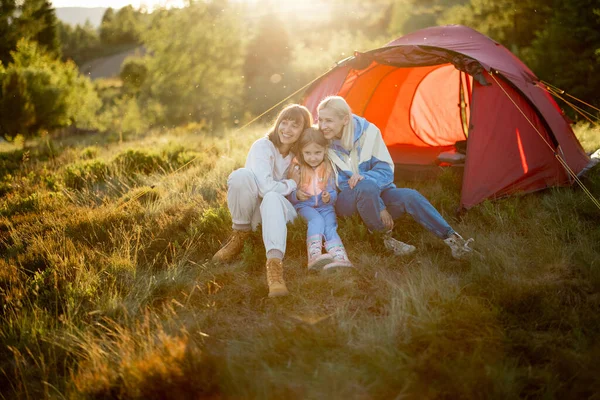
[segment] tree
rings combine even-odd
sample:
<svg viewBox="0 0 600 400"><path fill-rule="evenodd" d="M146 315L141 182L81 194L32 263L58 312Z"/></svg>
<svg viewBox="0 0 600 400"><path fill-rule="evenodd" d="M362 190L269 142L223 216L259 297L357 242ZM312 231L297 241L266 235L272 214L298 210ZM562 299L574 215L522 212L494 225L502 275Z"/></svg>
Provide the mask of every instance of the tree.
<svg viewBox="0 0 600 400"><path fill-rule="evenodd" d="M60 56L60 43L58 35L58 20L54 9L49 0L24 0L20 10L21 12L17 20L17 24L21 38L37 42L45 52L55 56Z"/></svg>
<svg viewBox="0 0 600 400"><path fill-rule="evenodd" d="M115 13L111 7L106 10L101 23L100 30L100 38L103 44L108 45L135 44L140 43L140 31L143 23L142 19L143 15L140 11L137 11L130 5L120 9Z"/></svg>
<svg viewBox="0 0 600 400"><path fill-rule="evenodd" d="M70 59L79 65L96 57L100 52L100 42L98 33L88 20L83 26L77 25L74 28L70 25L59 22L58 28L62 54L64 60Z"/></svg>
<svg viewBox="0 0 600 400"><path fill-rule="evenodd" d="M567 3L555 0L551 2L553 12L547 23L540 26L530 50L526 55L527 61L539 77L565 90L572 95L592 103L596 106L600 106L600 59L598 52L600 48L600 7L596 0L572 0Z"/></svg>
<svg viewBox="0 0 600 400"><path fill-rule="evenodd" d="M460 24L468 26L484 34L501 43L518 56L522 49L529 47L535 36L535 32L544 25L552 11L545 0L505 0L501 1L491 0L473 0L461 5L456 5L446 10L438 19L439 24Z"/></svg>
<svg viewBox="0 0 600 400"><path fill-rule="evenodd" d="M112 36L114 35L113 28L115 17L114 9L110 7L106 9L106 10L103 16L99 29L101 42L107 44L112 42Z"/></svg>
<svg viewBox="0 0 600 400"><path fill-rule="evenodd" d="M157 15L144 35L143 41L148 52L146 58L147 76L141 88L140 97L144 109L153 109L151 117L158 123L176 124L197 121L204 121L210 126L217 126L226 119L230 119L241 103L242 80L241 57L241 39L239 14L231 7L216 1L211 3L195 2L182 9L174 9Z"/></svg>
<svg viewBox="0 0 600 400"><path fill-rule="evenodd" d="M11 61L10 55L10 51L14 50L17 36L14 21L17 8L16 4L16 0L0 0L0 38L3 38L0 41L0 62L6 64Z"/></svg>
<svg viewBox="0 0 600 400"><path fill-rule="evenodd" d="M39 43L45 51L55 56L60 55L60 44L58 36L58 21L54 9L49 0L24 0L20 1L12 0L0 0L0 39L0 59L5 65L11 61L10 51L15 50L18 39L25 39Z"/></svg>
<svg viewBox="0 0 600 400"><path fill-rule="evenodd" d="M73 62L63 63L44 51L43 47L32 41L21 39L17 44L17 49L11 53L12 63L5 67L0 64L0 132L3 136L19 134L30 137L41 131L76 124L81 127L93 127L95 113L101 104L89 80L81 76Z"/></svg>
<svg viewBox="0 0 600 400"><path fill-rule="evenodd" d="M419 29L437 25L439 24L438 19L449 9L453 7L461 7L470 0L394 0L391 7L388 28L388 32L395 35L403 35Z"/></svg>

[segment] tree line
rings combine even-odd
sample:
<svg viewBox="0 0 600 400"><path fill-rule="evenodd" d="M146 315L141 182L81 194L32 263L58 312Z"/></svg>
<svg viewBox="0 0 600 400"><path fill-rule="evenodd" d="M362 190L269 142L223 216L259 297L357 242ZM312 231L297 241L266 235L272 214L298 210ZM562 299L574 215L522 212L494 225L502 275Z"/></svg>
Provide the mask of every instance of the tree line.
<svg viewBox="0 0 600 400"><path fill-rule="evenodd" d="M6 137L18 134L29 136L59 127L72 126L111 131L135 131L150 127L196 123L208 130L238 124L260 113L324 72L337 61L351 55L356 50L363 51L380 46L402 35L424 27L443 24L462 24L472 27L504 45L519 57L541 78L596 106L600 106L600 76L600 6L593 0L388 0L333 2L319 13L312 9L289 11L270 0L251 3L222 0L190 1L184 9L158 9L151 13L128 6L118 10L106 9L99 29L87 24L73 27L57 20L55 11L48 0L0 0L0 134ZM145 55L129 59L123 64L120 76L122 84L93 83L78 73L78 67L95 58L140 45L146 47Z"/></svg>

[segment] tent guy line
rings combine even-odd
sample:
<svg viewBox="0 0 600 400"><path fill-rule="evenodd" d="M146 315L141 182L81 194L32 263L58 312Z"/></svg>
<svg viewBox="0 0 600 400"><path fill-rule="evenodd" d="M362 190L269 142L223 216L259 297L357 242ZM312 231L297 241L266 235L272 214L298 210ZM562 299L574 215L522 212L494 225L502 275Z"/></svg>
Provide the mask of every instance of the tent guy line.
<svg viewBox="0 0 600 400"><path fill-rule="evenodd" d="M568 172L574 180L581 188L584 192L590 199L595 206L600 210L600 203L587 188L579 178L572 170L568 165L562 156L556 151L552 147L533 123L526 115L521 109L518 105L505 90L500 84L499 86L501 87L505 94L511 101L523 116L529 123L548 147L553 152L555 157ZM499 84L494 75L498 73L491 70L490 76Z"/></svg>

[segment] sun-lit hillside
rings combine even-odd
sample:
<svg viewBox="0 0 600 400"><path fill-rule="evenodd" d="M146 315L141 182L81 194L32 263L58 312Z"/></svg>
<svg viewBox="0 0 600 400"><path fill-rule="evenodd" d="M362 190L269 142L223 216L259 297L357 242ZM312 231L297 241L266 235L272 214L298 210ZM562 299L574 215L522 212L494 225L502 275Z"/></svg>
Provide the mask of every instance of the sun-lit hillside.
<svg viewBox="0 0 600 400"><path fill-rule="evenodd" d="M564 165L582 171L588 160L569 130L569 122L586 153L598 152L600 145L600 8L597 0L528 1L440 0L285 0L167 0L140 2L106 0L92 24L71 25L56 7L60 0L8 0L0 2L0 395L0 399L503 399L599 399L600 387L600 163L592 167L573 186L552 186L569 183ZM445 244L406 214L395 221L392 236L417 248L411 256L397 257L356 217L338 219L338 230L355 268L326 273L307 271L307 223L300 218L289 224L283 268L289 296L269 298L262 227L249 234L237 259L226 265L211 260L232 233L227 188L230 173L245 164L250 145L265 134L284 105L303 102L313 110L329 93L344 96L354 113L377 125L396 164L396 185L420 191L459 233L474 240L472 257L457 261ZM488 188L461 180L475 168ZM472 189L477 193L469 204L460 200ZM449 167L452 155L467 161ZM493 144L479 139L485 136L503 139ZM472 168L479 157L490 165ZM511 154L514 162L494 161ZM434 159L443 150L450 159ZM472 208L457 214L459 204Z"/></svg>
<svg viewBox="0 0 600 400"><path fill-rule="evenodd" d="M393 257L372 240L358 219L340 220L340 232L357 269L351 273L309 274L305 266L305 223L299 220L289 230L285 275L292 295L281 299L268 299L260 231L253 234L240 259L230 265L216 265L208 260L227 236L231 222L224 198L228 172L242 165L251 142L264 133L262 126L208 138L194 126L167 131L157 130L130 137L120 144L115 136L92 135L40 141L24 149L3 148L0 158L3 171L13 177L3 182L0 213L2 356L0 385L5 397L54 397L58 392L69 398L343 398L512 398L523 397L586 398L597 392L600 321L600 294L598 209L576 188L563 188L481 204L459 219L454 216L461 182L449 171L436 180L415 184L460 231L475 238L476 256L468 261L454 261L444 245L407 217L397 223L396 236L418 247L416 255L406 258ZM600 196L600 172L597 168L585 182L595 196Z"/></svg>

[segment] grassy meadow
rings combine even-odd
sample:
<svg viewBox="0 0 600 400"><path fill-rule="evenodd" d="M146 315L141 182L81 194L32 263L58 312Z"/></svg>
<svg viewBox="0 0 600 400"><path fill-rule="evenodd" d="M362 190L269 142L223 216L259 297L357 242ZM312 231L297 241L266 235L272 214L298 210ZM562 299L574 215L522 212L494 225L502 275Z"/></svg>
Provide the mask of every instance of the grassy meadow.
<svg viewBox="0 0 600 400"><path fill-rule="evenodd" d="M340 232L357 271L315 275L306 271L305 223L299 219L289 227L285 276L291 296L268 299L264 267L265 257L260 232L253 233L237 263L216 266L209 259L230 233L231 222L226 203L226 178L232 170L243 165L249 145L266 130L259 126L209 137L192 124L181 128L130 135L121 142L117 136L93 134L59 138L44 137L34 142L1 145L0 164L0 398L37 399L199 399L278 399L429 399L600 398L600 212L579 188L557 188L480 204L459 218L454 213L459 201L460 178L448 171L431 182L397 182L422 191L462 235L474 238L478 254L466 261L454 260L445 244L407 217L396 223L395 236L418 247L416 255L401 259L385 252L357 219L340 220ZM587 151L600 147L600 129L581 126L576 130ZM600 168L594 169L584 183L600 199Z"/></svg>

